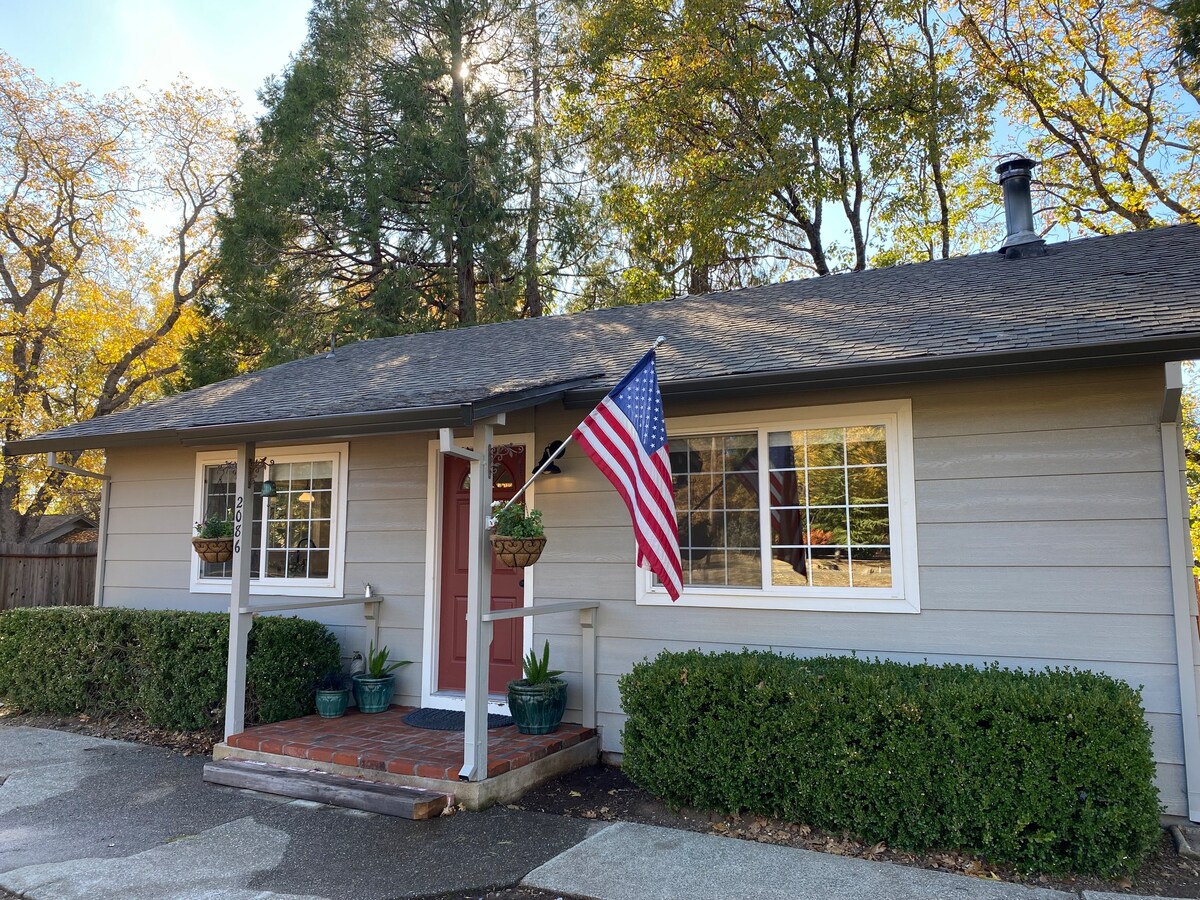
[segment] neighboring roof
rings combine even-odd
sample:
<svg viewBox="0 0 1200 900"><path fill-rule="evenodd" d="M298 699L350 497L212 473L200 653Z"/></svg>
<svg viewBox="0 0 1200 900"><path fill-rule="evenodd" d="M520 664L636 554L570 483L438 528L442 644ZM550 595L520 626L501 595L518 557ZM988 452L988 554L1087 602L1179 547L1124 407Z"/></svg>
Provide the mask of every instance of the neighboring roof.
<svg viewBox="0 0 1200 900"><path fill-rule="evenodd" d="M149 442L197 443L425 429L470 423L477 418L567 395L583 400L603 392L662 334L668 338L659 355L659 376L667 399L694 393L904 380L962 374L1183 359L1200 355L1200 226L1181 225L1049 245L1045 257L1008 260L997 252L624 307L366 341L143 405L9 444L7 454Z"/></svg>
<svg viewBox="0 0 1200 900"><path fill-rule="evenodd" d="M47 544L55 542L75 532L82 531L94 531L97 527L97 523L84 515L43 515L39 521L37 530L30 539L30 543L37 544Z"/></svg>

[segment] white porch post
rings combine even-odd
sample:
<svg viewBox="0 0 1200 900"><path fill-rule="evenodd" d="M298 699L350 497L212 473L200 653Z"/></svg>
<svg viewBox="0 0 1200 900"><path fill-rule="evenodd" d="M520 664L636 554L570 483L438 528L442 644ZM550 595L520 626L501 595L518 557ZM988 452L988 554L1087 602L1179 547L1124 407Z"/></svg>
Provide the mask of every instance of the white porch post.
<svg viewBox="0 0 1200 900"><path fill-rule="evenodd" d="M255 443L247 443L238 448L236 466L236 491L234 511L234 551L232 567L225 723L224 734L226 739L244 730L244 716L247 640L252 621L251 613L241 613L241 609L248 607L250 598L251 554L253 511L253 475Z"/></svg>
<svg viewBox="0 0 1200 900"><path fill-rule="evenodd" d="M492 623L483 621L483 613L490 610L492 564L486 524L491 512L492 482L490 452L493 436L493 421L475 424L473 442L474 454L471 460L468 578L464 743L464 764L459 775L460 780L477 781L487 778L487 740L488 678Z"/></svg>

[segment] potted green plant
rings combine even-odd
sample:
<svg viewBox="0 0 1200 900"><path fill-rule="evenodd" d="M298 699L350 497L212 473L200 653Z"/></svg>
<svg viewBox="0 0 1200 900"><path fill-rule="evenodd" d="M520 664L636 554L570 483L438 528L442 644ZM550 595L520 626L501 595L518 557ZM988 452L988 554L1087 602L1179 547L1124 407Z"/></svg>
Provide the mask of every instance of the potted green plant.
<svg viewBox="0 0 1200 900"><path fill-rule="evenodd" d="M535 508L527 510L522 504L513 504L505 508L502 501L492 503L492 524L493 532L490 538L496 557L506 565L515 568L533 565L539 558L546 544L541 511Z"/></svg>
<svg viewBox="0 0 1200 900"><path fill-rule="evenodd" d="M556 730L561 722L566 708L567 694L567 682L557 677L562 671L549 668L549 644L546 640L542 656L538 657L532 648L523 660L524 678L509 682L507 689L509 711L520 733L534 735L546 734Z"/></svg>
<svg viewBox="0 0 1200 900"><path fill-rule="evenodd" d="M334 718L343 716L349 704L350 694L348 677L339 670L331 670L324 675L318 684L315 695L316 708L319 715L325 718Z"/></svg>
<svg viewBox="0 0 1200 900"><path fill-rule="evenodd" d="M192 540L195 551L203 561L213 563L225 562L231 559L233 554L233 523L231 519L224 519L215 514L203 521L194 524L196 534Z"/></svg>
<svg viewBox="0 0 1200 900"><path fill-rule="evenodd" d="M369 648L364 672L352 676L355 701L361 713L376 713L386 711L390 705L394 690L394 670L410 664L411 660L404 660L389 662L389 647L383 647L377 650L372 642Z"/></svg>

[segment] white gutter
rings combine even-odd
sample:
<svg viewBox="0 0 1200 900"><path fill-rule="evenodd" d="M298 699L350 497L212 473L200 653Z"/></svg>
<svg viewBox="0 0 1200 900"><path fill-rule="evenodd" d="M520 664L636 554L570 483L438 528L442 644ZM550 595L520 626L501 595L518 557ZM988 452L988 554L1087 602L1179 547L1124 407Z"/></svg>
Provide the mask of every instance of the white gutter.
<svg viewBox="0 0 1200 900"><path fill-rule="evenodd" d="M97 561L94 592L94 606L102 608L103 602L109 505L111 486L111 477L106 474L94 472L73 466L58 463L56 451L48 451L47 460L50 469L81 477L96 479L101 481L100 490L100 506L97 531Z"/></svg>
<svg viewBox="0 0 1200 900"><path fill-rule="evenodd" d="M1182 381L1181 363L1173 362L1165 364L1166 381L1161 421L1164 487L1167 516L1167 531L1176 645L1177 671L1181 705L1181 719L1189 820L1200 823L1200 709L1197 704L1195 666L1200 654L1200 639L1198 635L1195 585L1192 574L1193 554L1190 537L1185 461L1180 424Z"/></svg>

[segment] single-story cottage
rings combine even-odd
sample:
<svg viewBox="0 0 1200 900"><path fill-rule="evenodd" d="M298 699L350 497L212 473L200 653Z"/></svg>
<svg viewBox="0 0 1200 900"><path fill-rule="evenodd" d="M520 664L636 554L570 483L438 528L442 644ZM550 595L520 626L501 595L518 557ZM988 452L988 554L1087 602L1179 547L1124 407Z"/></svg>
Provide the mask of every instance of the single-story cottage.
<svg viewBox="0 0 1200 900"><path fill-rule="evenodd" d="M543 511L549 543L536 566L491 570L491 611L559 605L560 613L495 619L486 684L496 709L526 650L550 640L553 663L571 682L568 719L595 716L605 754L620 755L622 718L617 682L634 663L665 648L765 648L796 655L853 653L907 661L989 663L1015 667L1073 666L1105 672L1142 687L1166 812L1200 821L1200 733L1197 716L1197 620L1180 429L1181 360L1200 356L1200 226L1184 225L1047 245L1016 227L1006 251L652 303L356 343L10 444L10 455L103 447L106 457L98 605L225 611L234 619L300 602L339 636L348 655L374 637L416 664L399 671L399 703L463 709L479 612L471 613L472 475L487 466L497 499L518 490L551 443L565 437L661 334L658 367L668 426L685 586L676 603L635 563L632 526L617 492L574 443L528 491L528 500ZM191 549L193 522L234 512L244 472L248 545L241 588L231 563L203 563ZM595 637L582 638L578 607L591 604Z"/></svg>

